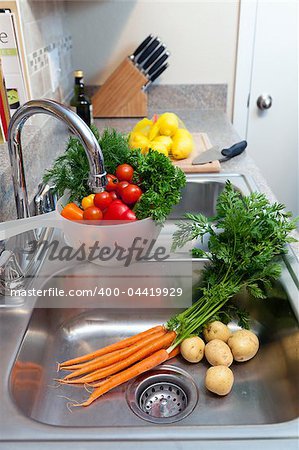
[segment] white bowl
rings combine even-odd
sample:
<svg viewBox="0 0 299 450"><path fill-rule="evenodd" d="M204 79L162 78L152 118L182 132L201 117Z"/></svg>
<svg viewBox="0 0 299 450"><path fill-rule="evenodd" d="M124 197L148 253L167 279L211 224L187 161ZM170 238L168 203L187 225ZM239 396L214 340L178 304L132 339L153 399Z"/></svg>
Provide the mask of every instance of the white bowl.
<svg viewBox="0 0 299 450"><path fill-rule="evenodd" d="M129 253L133 246L142 249L142 255L145 255L159 235L162 227L156 223L150 218L134 221L128 221L120 223L117 221L102 221L98 224L94 224L90 221L80 222L68 220L60 215L63 208L69 201L69 194L66 194L57 201L56 211L59 215L61 219L60 226L64 234L66 243L75 249L84 248L88 260L99 265L121 266L130 264L138 261L141 255L140 251L134 250L129 258ZM91 255L90 248L96 248Z"/></svg>

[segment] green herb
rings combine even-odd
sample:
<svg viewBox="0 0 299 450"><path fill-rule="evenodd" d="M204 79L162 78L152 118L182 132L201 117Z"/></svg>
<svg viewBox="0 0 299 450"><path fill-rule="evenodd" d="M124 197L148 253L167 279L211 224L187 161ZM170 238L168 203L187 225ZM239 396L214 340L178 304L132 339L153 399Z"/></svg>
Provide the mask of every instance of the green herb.
<svg viewBox="0 0 299 450"><path fill-rule="evenodd" d="M156 151L150 150L146 155L142 155L139 151L132 151L128 162L135 168L135 177L144 193L139 202L135 205L134 210L137 217L141 219L151 216L156 222L162 222L168 215L175 204L179 203L181 196L181 189L185 186L186 178L182 170L172 164L170 159Z"/></svg>
<svg viewBox="0 0 299 450"><path fill-rule="evenodd" d="M55 189L59 196L62 196L66 190L70 190L70 201L76 201L80 202L82 198L90 193L90 189L88 185L89 169L88 160L84 149L79 139L75 137L70 137L67 146L66 151L56 159L51 169L47 171L43 178L45 182L51 181L55 184ZM102 149L105 162L105 168L108 173L113 173L118 165L122 163L129 152L127 138L123 135L113 130L106 129L100 137L99 133L96 127L92 126L92 130Z"/></svg>
<svg viewBox="0 0 299 450"><path fill-rule="evenodd" d="M135 206L134 211L138 219L150 217L159 222L164 221L175 204L179 203L181 196L181 190L184 186L186 181L184 173L178 168L174 166L168 158L158 152L150 151L144 156L139 149L133 151L129 148L127 136L112 129L105 129L100 137L97 127L91 127L100 145L103 153L105 168L108 173L114 174L118 165L125 163L131 164L135 171L134 180L144 192L140 200ZM66 190L70 190L70 201L82 202L80 200L91 192L88 185L89 166L85 151L78 138L70 137L65 153L56 159L52 168L45 173L44 182L52 181L59 196L63 195Z"/></svg>
<svg viewBox="0 0 299 450"><path fill-rule="evenodd" d="M193 256L206 258L210 261L203 271L203 283L201 289L202 296L189 308L182 313L172 318L168 323L168 328L176 330L178 334L176 345L191 334L200 331L205 323L222 314L232 314L224 307L233 296L245 288L255 297L261 299L266 298L266 290L270 288L273 281L279 277L281 270L277 257L287 252L285 243L296 241L288 235L296 226L297 219L291 220L291 214L284 211L284 205L276 203L270 204L264 194L255 192L248 196L242 196L240 192L235 191L231 183L227 182L224 190L217 200L216 215L209 219L200 214L196 215L186 214L187 220L180 223L173 237L173 248L181 247L188 241L199 238L202 240L205 234L209 234L208 252L197 248L193 250ZM240 319L246 322L246 316L241 314Z"/></svg>

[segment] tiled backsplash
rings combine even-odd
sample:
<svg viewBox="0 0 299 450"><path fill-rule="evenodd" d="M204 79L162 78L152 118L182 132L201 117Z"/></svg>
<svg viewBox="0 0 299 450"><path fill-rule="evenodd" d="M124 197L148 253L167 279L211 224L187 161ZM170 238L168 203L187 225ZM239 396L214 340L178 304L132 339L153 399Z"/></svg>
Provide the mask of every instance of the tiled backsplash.
<svg viewBox="0 0 299 450"><path fill-rule="evenodd" d="M66 104L73 89L72 44L72 38L66 27L66 18L65 3L60 0L43 1L33 0L19 0L20 14L24 37L29 74L32 99L51 98ZM65 150L68 133L65 126L56 120L44 115L37 115L28 120L23 130L22 138L27 186L30 199L35 195L45 169L50 167L54 159ZM16 215L7 145L0 145L0 221L15 219ZM58 86L53 92L48 54L53 51L58 52L59 69Z"/></svg>
<svg viewBox="0 0 299 450"><path fill-rule="evenodd" d="M38 71L49 65L48 53L57 48L59 52L62 56L62 58L71 51L72 47L72 40L71 36L67 36L62 38L59 42L50 44L42 48L40 48L31 53L27 55L28 61L30 74L32 75Z"/></svg>
<svg viewBox="0 0 299 450"><path fill-rule="evenodd" d="M66 17L65 2L61 1L50 1L20 0L20 10L28 64L32 98L52 98L62 102L69 98L72 88L73 79L72 78L72 38L66 27ZM59 81L57 89L52 90L51 75L48 54L55 49L58 49L59 61Z"/></svg>

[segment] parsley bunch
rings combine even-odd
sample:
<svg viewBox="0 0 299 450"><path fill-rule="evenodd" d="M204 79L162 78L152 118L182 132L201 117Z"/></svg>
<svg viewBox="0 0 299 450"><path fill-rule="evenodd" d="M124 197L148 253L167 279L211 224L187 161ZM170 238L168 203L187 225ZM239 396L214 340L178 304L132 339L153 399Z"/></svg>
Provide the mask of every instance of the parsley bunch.
<svg viewBox="0 0 299 450"><path fill-rule="evenodd" d="M194 257L203 257L209 260L203 271L203 283L201 289L201 298L185 311L171 319L168 323L168 328L176 330L178 334L177 343L194 333L200 331L205 323L224 311L228 301L237 293L243 289L247 289L252 296L261 299L266 298L266 290L270 288L273 281L279 277L282 268L276 258L286 252L286 243L295 241L289 234L296 226L297 219L291 219L291 213L284 212L284 205L278 203L270 204L264 194L254 192L248 196L244 196L233 188L231 183L227 182L224 190L218 198L215 217L207 218L201 214L186 214L187 221L183 221L178 224L178 228L173 237L173 249L181 247L188 241L200 238L202 241L205 234L209 234L208 252L196 247L192 252Z"/></svg>
<svg viewBox="0 0 299 450"><path fill-rule="evenodd" d="M143 194L141 198L134 207L134 211L138 219L151 217L158 222L163 222L175 204L181 200L181 190L186 182L185 174L165 156L157 152L151 150L144 156L140 150L133 150L129 148L127 136L112 129L105 129L101 136L94 125L92 130L101 147L103 153L105 168L108 173L114 174L118 165L125 163L132 165L134 169L134 182L141 187ZM82 198L90 194L90 190L88 186L89 166L85 151L79 139L75 137L70 137L65 153L55 160L52 168L48 170L44 176L44 182L50 181L55 185L55 189L59 196L63 195L66 189L70 191L70 201L81 202Z"/></svg>
<svg viewBox="0 0 299 450"><path fill-rule="evenodd" d="M179 203L181 196L181 189L185 186L186 178L182 170L172 164L168 157L156 151L151 150L144 156L139 150L130 152L128 162L134 167L134 179L141 188L144 193L134 207L134 211L138 219L142 219L151 216L156 222L162 222L169 214L175 204Z"/></svg>

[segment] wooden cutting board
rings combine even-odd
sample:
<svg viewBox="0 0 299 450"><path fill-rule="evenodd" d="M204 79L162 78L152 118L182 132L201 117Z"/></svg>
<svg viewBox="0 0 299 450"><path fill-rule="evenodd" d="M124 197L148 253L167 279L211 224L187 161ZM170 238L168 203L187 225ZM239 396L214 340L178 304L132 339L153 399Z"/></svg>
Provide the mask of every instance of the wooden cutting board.
<svg viewBox="0 0 299 450"><path fill-rule="evenodd" d="M206 133L192 133L194 141L194 149L188 158L181 160L173 160L173 163L181 168L184 172L189 173L213 173L220 172L221 167L219 161L214 161L209 163L198 165L192 165L193 159L203 152L207 150L212 147L211 143Z"/></svg>

